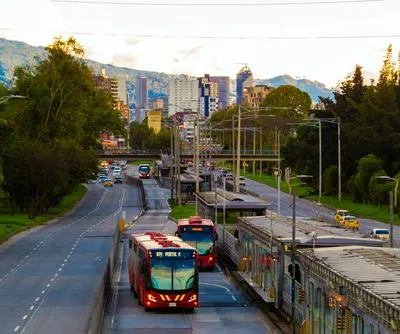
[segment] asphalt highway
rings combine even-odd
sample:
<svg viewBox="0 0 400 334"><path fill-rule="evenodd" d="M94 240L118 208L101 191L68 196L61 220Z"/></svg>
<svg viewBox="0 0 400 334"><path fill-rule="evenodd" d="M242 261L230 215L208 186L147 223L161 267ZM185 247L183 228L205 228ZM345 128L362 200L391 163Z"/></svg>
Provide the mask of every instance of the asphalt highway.
<svg viewBox="0 0 400 334"><path fill-rule="evenodd" d="M219 267L212 272L201 272L200 277L200 306L192 313L176 310L145 311L130 291L127 260L128 252L128 234L152 231L161 231L172 235L176 230L176 223L168 219L169 207L167 201L169 197L169 190L160 188L154 179L144 180L147 203L147 210L139 217L125 234L124 241L120 256L120 267L116 277L117 282L104 319L103 333L127 333L144 334L175 333L179 334L196 333L220 333L241 334L250 333L254 334L263 333L270 333L262 319L238 289L231 284Z"/></svg>
<svg viewBox="0 0 400 334"><path fill-rule="evenodd" d="M296 197L296 217L305 217L314 218L320 216L322 216L325 221L333 221L335 210L329 208L318 204L315 202ZM258 194L260 198L266 198L269 204L268 209L277 213L278 205L278 193L277 189L246 178L246 185L241 187L244 191L248 190ZM385 228L389 229L389 225L372 219L360 218L360 231L362 234L369 235L370 231L375 228ZM280 214L288 217L292 217L292 198L286 193L280 191ZM400 226L394 225L394 243L400 246ZM345 207L337 209L346 209Z"/></svg>
<svg viewBox="0 0 400 334"><path fill-rule="evenodd" d="M105 266L112 242L112 238L119 215L125 210L127 217L133 217L141 211L140 190L124 184L106 188L99 184L90 184L88 193L72 212L44 226L27 231L14 237L0 247L0 333L39 333L43 334L66 333L87 333L87 325L90 314L90 304L94 297L97 285Z"/></svg>

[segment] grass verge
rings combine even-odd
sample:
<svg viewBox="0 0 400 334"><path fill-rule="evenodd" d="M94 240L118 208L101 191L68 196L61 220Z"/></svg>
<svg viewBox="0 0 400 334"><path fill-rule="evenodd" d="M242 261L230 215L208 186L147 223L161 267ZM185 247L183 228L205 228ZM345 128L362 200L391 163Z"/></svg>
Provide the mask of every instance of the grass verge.
<svg viewBox="0 0 400 334"><path fill-rule="evenodd" d="M64 197L59 205L48 210L49 211L33 219L29 219L26 212L19 212L17 211L11 216L11 208L0 208L0 244L12 236L22 231L38 225L44 224L49 221L55 218L63 215L71 210L83 197L87 193L87 188L82 185L76 185L71 191L71 192Z"/></svg>
<svg viewBox="0 0 400 334"><path fill-rule="evenodd" d="M180 206L176 204L175 203L175 202L170 200L169 202L171 207L171 209L170 216L175 219L178 219L187 218L196 214L196 205L194 204L183 204Z"/></svg>

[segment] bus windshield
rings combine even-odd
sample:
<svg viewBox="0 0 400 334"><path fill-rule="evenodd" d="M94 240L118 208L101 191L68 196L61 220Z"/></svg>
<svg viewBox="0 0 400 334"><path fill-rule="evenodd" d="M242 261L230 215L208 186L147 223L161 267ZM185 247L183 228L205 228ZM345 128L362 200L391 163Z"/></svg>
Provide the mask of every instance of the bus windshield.
<svg viewBox="0 0 400 334"><path fill-rule="evenodd" d="M156 290L169 291L180 291L193 289L196 266L195 255L195 251L191 250L152 250L150 253L150 259L151 281L152 288Z"/></svg>
<svg viewBox="0 0 400 334"><path fill-rule="evenodd" d="M148 165L140 165L139 168L139 173L141 173L146 174L150 172L150 166Z"/></svg>
<svg viewBox="0 0 400 334"><path fill-rule="evenodd" d="M210 226L204 226L200 227L192 226L183 226L180 231L181 233L180 238L185 242L196 248L198 251L199 255L205 255L209 254L213 252L213 228Z"/></svg>

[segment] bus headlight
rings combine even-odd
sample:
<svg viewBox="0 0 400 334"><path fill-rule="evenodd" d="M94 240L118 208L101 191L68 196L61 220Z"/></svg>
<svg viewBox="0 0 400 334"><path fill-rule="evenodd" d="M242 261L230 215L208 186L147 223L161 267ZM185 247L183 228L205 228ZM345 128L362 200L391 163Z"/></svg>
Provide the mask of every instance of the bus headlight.
<svg viewBox="0 0 400 334"><path fill-rule="evenodd" d="M153 295L149 294L147 295L147 299L153 302L157 302L157 300Z"/></svg>
<svg viewBox="0 0 400 334"><path fill-rule="evenodd" d="M191 302L195 301L196 299L197 301L197 294L195 294L191 296L188 301Z"/></svg>

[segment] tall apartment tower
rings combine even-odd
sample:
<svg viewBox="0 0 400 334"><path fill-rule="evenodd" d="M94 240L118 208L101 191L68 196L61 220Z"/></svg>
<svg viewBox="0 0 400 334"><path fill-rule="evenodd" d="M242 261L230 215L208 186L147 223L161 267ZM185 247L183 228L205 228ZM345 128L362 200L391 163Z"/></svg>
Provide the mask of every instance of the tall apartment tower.
<svg viewBox="0 0 400 334"><path fill-rule="evenodd" d="M236 80L236 103L239 105L243 104L243 92L244 88L252 87L253 85L253 76L251 71L249 67L246 65L237 73Z"/></svg>
<svg viewBox="0 0 400 334"><path fill-rule="evenodd" d="M146 117L146 113L148 106L148 81L146 77L138 77L136 83L136 121L141 122L142 122L145 117Z"/></svg>
<svg viewBox="0 0 400 334"><path fill-rule="evenodd" d="M230 84L230 80L229 76L209 76L209 81L217 84L218 88L218 110L226 109L229 105Z"/></svg>
<svg viewBox="0 0 400 334"><path fill-rule="evenodd" d="M198 79L187 75L183 75L174 76L169 79L168 86L168 115L171 116L179 112L188 111L197 112L198 109L199 97Z"/></svg>
<svg viewBox="0 0 400 334"><path fill-rule="evenodd" d="M204 77L198 79L199 87L199 100L200 112L204 119L209 117L218 110L218 84L210 81L210 76L207 74L205 74Z"/></svg>

